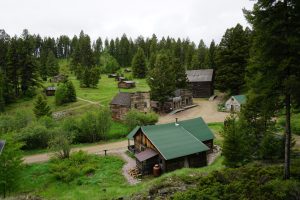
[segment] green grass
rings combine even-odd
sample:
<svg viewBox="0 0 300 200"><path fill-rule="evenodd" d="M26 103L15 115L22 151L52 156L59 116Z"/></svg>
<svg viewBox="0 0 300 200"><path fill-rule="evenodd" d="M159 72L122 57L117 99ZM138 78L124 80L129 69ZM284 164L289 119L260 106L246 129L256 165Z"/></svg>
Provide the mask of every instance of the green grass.
<svg viewBox="0 0 300 200"><path fill-rule="evenodd" d="M96 160L99 167L92 176L82 176L69 183L64 183L58 180L56 180L49 170L49 163L37 164L26 166L22 175L22 179L23 181L19 189L18 193L34 193L35 195L39 195L48 199L78 199L82 200L87 199L110 199L128 195L138 190L139 189L128 185L127 182L122 174L121 169L124 163L120 158L113 156L109 156L105 157L100 157ZM81 183L79 185L79 178Z"/></svg>
<svg viewBox="0 0 300 200"><path fill-rule="evenodd" d="M223 168L222 162L223 158L221 157L217 158L213 164L209 166L195 169L187 168L177 170L173 172L167 173L158 178L149 178L134 186L129 185L122 174L121 170L124 163L120 158L113 156L108 156L106 157L99 157L97 163L100 167L96 171L93 176L86 176L78 178L85 184L79 185L77 179L69 183L64 183L55 179L49 170L49 163L44 163L29 165L26 166L22 174L22 183L17 193L30 193L44 197L47 199L78 199L82 200L89 199L110 199L128 196L132 195L134 193L140 193L147 192L149 188L157 185L174 178L179 178L183 180L191 179L191 177L198 177L198 175L205 174Z"/></svg>
<svg viewBox="0 0 300 200"><path fill-rule="evenodd" d="M214 144L221 146L223 139L221 135L221 130L222 132L223 126L224 126L222 122L217 122L215 123L208 123L208 127L213 131L215 138L214 140Z"/></svg>
<svg viewBox="0 0 300 200"><path fill-rule="evenodd" d="M112 78L108 78L106 74L103 74L96 88L82 88L80 87L80 83L74 76L70 76L69 78L73 83L76 89L77 95L78 97L92 101L99 102L103 105L108 106L110 101L112 100L115 95L119 92L119 88L117 86L117 81L116 81ZM145 79L134 79L135 82L136 80L136 88L128 89L120 89L120 91L125 92L145 91L149 91L150 90L148 84L147 84Z"/></svg>

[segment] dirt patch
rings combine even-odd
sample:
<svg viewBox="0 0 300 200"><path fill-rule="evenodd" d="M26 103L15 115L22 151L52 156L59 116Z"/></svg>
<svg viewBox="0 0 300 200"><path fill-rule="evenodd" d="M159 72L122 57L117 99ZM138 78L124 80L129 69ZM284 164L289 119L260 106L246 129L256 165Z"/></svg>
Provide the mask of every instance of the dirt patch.
<svg viewBox="0 0 300 200"><path fill-rule="evenodd" d="M220 101L217 99L213 101L209 101L205 99L193 99L194 102L197 106L193 108L184 111L171 115L167 114L160 117L158 123L161 124L166 123L175 122L175 118L179 118L177 119L182 120L192 119L198 117L202 117L206 123L217 122L224 122L225 118L229 115L229 113L223 112L219 112L217 109Z"/></svg>

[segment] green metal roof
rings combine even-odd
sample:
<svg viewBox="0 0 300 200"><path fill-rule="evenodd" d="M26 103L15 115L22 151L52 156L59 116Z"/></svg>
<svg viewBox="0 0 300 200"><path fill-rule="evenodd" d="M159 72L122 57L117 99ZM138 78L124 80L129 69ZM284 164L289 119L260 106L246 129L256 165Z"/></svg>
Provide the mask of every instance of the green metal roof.
<svg viewBox="0 0 300 200"><path fill-rule="evenodd" d="M244 95L237 95L232 97L234 98L241 104L245 104L246 102L246 96Z"/></svg>
<svg viewBox="0 0 300 200"><path fill-rule="evenodd" d="M209 148L201 142L214 138L213 134L205 123L202 118L197 118L195 119L187 120L178 122L178 126L173 123L137 127L129 133L128 138L132 138L139 128L141 128L143 132L153 144L159 151L166 160L168 160L192 154L209 150Z"/></svg>
<svg viewBox="0 0 300 200"><path fill-rule="evenodd" d="M127 136L128 139L133 139L133 137L138 130L139 130L140 126L136 126Z"/></svg>

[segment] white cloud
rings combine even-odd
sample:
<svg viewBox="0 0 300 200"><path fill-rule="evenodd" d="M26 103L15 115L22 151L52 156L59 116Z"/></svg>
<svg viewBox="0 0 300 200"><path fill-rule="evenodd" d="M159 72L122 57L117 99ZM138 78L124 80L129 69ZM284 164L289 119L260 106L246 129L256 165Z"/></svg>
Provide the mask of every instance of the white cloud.
<svg viewBox="0 0 300 200"><path fill-rule="evenodd" d="M120 36L124 33L135 39L139 34L149 38L154 33L159 37L170 35L170 36L184 38L188 37L197 44L201 38L208 44L213 39L219 42L226 29L236 25L238 22L245 26L248 25L242 13L242 8L252 9L253 1L247 0L146 0L50 0L0 0L0 28L4 28L10 35L20 34L24 28L29 29L30 33L35 33L44 36L51 36L56 37L63 34L71 36L78 34L82 29L94 39L99 36L112 38Z"/></svg>

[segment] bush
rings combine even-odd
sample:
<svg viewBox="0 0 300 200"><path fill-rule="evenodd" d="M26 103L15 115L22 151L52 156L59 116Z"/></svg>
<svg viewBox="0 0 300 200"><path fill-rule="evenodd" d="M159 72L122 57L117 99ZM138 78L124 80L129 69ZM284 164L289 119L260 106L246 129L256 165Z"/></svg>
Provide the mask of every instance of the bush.
<svg viewBox="0 0 300 200"><path fill-rule="evenodd" d="M62 159L69 158L71 150L71 146L73 139L73 134L70 132L65 131L60 128L57 128L53 130L53 135L50 141L49 142L49 147L55 152L54 154L57 158Z"/></svg>
<svg viewBox="0 0 300 200"><path fill-rule="evenodd" d="M263 138L259 150L260 158L266 160L276 160L284 157L284 147L285 146L284 142L284 138L283 136L270 133L267 133Z"/></svg>
<svg viewBox="0 0 300 200"><path fill-rule="evenodd" d="M55 99L56 105L60 105L71 102L75 102L76 100L76 92L73 83L71 81L67 81L63 83L60 83L55 93Z"/></svg>
<svg viewBox="0 0 300 200"><path fill-rule="evenodd" d="M25 144L23 147L23 149L30 150L35 149L39 149L48 147L48 143L50 139L51 133L51 132L49 129L42 125L36 122L31 124L22 130L17 136L18 140L24 142Z"/></svg>
<svg viewBox="0 0 300 200"><path fill-rule="evenodd" d="M111 127L111 116L110 112L108 108L100 108L100 110L93 112L86 113L80 120L78 124L78 130L75 136L76 143L77 142L81 142L85 143L86 142L91 143L99 141L107 138L107 134L108 134Z"/></svg>
<svg viewBox="0 0 300 200"><path fill-rule="evenodd" d="M24 128L32 121L32 117L31 116L28 112L23 111L19 111L12 115L4 115L6 114L0 115L0 132L5 133L11 131L18 131L23 128Z"/></svg>
<svg viewBox="0 0 300 200"><path fill-rule="evenodd" d="M297 114L292 114L291 123L291 130L293 134L300 135L300 115L299 113ZM285 127L285 119L284 117L280 117L278 120L278 124L282 127Z"/></svg>
<svg viewBox="0 0 300 200"><path fill-rule="evenodd" d="M70 158L62 160L58 159L52 159L51 162L50 167L50 171L56 180L58 180L67 183L72 182L72 181L85 175L89 175L95 172L99 166L94 162L95 158L95 155L89 155L85 152L84 151L81 151L71 154ZM77 182L81 180L79 178L79 180Z"/></svg>
<svg viewBox="0 0 300 200"><path fill-rule="evenodd" d="M137 110L132 110L128 112L125 118L125 122L129 127L131 129L135 128L137 126L149 125L153 125L153 124L157 123L158 119L158 115L156 113L152 112L147 113L143 113Z"/></svg>
<svg viewBox="0 0 300 200"><path fill-rule="evenodd" d="M101 71L105 73L114 73L120 69L120 66L116 59L108 53L106 52L102 54L100 60L101 67Z"/></svg>

